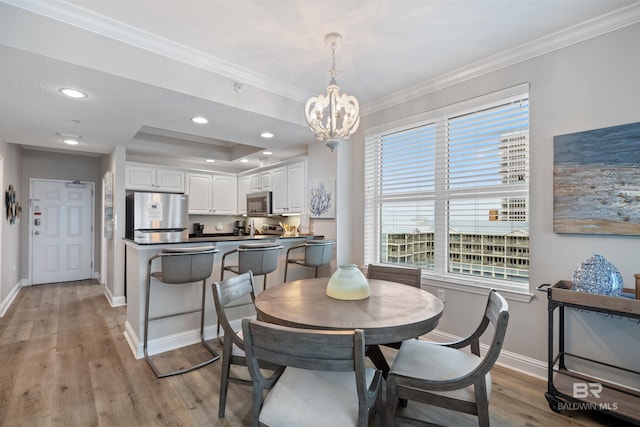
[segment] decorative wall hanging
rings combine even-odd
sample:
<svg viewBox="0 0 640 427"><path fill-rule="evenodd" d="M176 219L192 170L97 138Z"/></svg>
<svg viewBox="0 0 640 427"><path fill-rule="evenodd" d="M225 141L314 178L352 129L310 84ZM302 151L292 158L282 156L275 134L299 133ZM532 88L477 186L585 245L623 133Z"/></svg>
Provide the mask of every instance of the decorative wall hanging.
<svg viewBox="0 0 640 427"><path fill-rule="evenodd" d="M16 193L14 189L13 185L10 185L5 193L5 200L7 220L8 220L10 224L14 224L17 217L18 218L21 211L21 208L18 203L16 197Z"/></svg>
<svg viewBox="0 0 640 427"><path fill-rule="evenodd" d="M310 217L315 219L320 218L335 218L335 184L333 179L325 179L323 180L318 180L310 183L309 198L309 205Z"/></svg>
<svg viewBox="0 0 640 427"><path fill-rule="evenodd" d="M640 235L640 123L629 124L558 136L554 136L554 233L634 235Z"/></svg>
<svg viewBox="0 0 640 427"><path fill-rule="evenodd" d="M113 239L113 195L114 177L112 171L106 171L104 178L104 237L108 239Z"/></svg>

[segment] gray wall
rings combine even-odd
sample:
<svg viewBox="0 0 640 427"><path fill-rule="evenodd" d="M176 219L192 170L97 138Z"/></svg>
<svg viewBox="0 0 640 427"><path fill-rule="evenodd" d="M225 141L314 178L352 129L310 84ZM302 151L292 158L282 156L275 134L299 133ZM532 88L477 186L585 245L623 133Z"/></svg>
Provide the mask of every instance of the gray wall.
<svg viewBox="0 0 640 427"><path fill-rule="evenodd" d="M21 147L6 143L0 135L0 158L2 162L1 175L2 196L4 199L4 193L12 184L17 194L17 201L23 208L23 213L16 220L15 224L10 224L7 218L3 198L2 209L2 222L0 230L1 241L0 266L0 314L7 309L10 302L8 296L15 297L21 280L21 239L20 232L21 224L25 222L25 216L27 204L27 192L21 182L21 160L22 152Z"/></svg>
<svg viewBox="0 0 640 427"><path fill-rule="evenodd" d="M92 156L76 155L23 149L21 183L25 200L24 219L21 223L21 238L23 243L21 253L22 265L21 278L29 278L28 264L29 242L28 205L29 179L34 178L91 182L95 183L94 206L95 215L94 246L95 246L93 263L95 272L100 268L101 232L102 210L102 185L101 162L100 157Z"/></svg>
<svg viewBox="0 0 640 427"><path fill-rule="evenodd" d="M530 303L510 301L511 317L505 349L525 365L541 367L546 362L547 336L547 307L545 294L534 291L537 285L571 278L573 270L584 260L594 253L602 254L620 270L627 287L634 287L634 273L640 273L639 236L558 235L553 233L553 136L568 133L640 121L640 57L637 46L640 35L640 25L636 24L454 85L363 118L358 136L350 144L355 159L362 159L364 135L368 127L375 127L461 101L526 82L530 82L531 198L530 225L530 291L535 297ZM568 338L574 348L578 347L613 363L640 370L640 330L634 322L584 315L571 322L575 329ZM438 330L458 336L464 335L478 318L485 301L484 295L447 289L446 309ZM351 222L353 249L353 262L362 263L362 197L353 197ZM352 167L352 187L355 195L361 195L363 187L362 161Z"/></svg>

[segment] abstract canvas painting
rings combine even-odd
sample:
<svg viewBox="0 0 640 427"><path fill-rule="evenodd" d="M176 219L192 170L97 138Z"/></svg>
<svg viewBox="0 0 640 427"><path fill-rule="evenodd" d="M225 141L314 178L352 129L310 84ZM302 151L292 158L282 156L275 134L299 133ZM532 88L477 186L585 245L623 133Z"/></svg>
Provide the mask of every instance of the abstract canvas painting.
<svg viewBox="0 0 640 427"><path fill-rule="evenodd" d="M640 235L640 123L629 124L563 135L554 137L554 233L633 235Z"/></svg>

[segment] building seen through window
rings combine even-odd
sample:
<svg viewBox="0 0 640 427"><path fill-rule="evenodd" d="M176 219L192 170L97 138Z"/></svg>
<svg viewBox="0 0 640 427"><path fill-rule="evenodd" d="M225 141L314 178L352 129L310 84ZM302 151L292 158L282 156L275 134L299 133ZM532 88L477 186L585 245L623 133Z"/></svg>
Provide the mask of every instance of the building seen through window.
<svg viewBox="0 0 640 427"><path fill-rule="evenodd" d="M367 136L365 151L365 263L373 262L419 266L428 274L447 276L463 275L523 284L528 283L529 263L529 125L528 92L487 103L437 114L418 123Z"/></svg>

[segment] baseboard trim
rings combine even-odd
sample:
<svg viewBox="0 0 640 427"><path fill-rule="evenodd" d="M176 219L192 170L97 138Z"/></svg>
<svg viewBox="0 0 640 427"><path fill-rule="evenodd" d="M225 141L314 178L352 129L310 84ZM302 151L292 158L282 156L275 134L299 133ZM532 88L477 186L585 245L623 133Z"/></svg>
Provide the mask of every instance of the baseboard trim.
<svg viewBox="0 0 640 427"><path fill-rule="evenodd" d="M20 290L24 286L24 280L21 280L13 287L7 296L4 300L0 302L0 318L3 317L17 296Z"/></svg>
<svg viewBox="0 0 640 427"><path fill-rule="evenodd" d="M173 350L200 342L200 332L198 328L193 330L181 332L176 334L169 335L158 339L149 340L148 345L148 354L153 355ZM138 337L128 321L126 321L124 335L127 342L135 358L140 359L144 357L143 340ZM205 340L209 340L217 337L217 325L205 326L204 333ZM232 323L235 329L235 322ZM241 324L240 320L237 324Z"/></svg>
<svg viewBox="0 0 640 427"><path fill-rule="evenodd" d="M107 299L111 307L125 306L126 304L126 298L123 296L118 297L114 297L110 289L104 284L101 285L103 285L104 293L105 298Z"/></svg>

